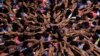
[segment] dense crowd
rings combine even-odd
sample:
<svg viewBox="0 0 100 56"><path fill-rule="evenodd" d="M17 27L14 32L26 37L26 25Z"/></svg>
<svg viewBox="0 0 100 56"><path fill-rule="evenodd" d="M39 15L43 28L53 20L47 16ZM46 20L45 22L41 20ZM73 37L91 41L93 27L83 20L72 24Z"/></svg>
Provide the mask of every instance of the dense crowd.
<svg viewBox="0 0 100 56"><path fill-rule="evenodd" d="M0 0L0 56L100 56L100 0Z"/></svg>

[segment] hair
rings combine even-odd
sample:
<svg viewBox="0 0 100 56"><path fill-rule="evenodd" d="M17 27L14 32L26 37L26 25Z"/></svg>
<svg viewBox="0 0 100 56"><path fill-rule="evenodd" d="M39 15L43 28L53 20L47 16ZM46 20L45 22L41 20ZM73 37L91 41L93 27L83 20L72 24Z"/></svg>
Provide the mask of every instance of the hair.
<svg viewBox="0 0 100 56"><path fill-rule="evenodd" d="M4 45L7 47L11 45L15 45L17 44L13 41L5 41Z"/></svg>
<svg viewBox="0 0 100 56"><path fill-rule="evenodd" d="M83 51L84 49L85 51L90 49L89 43L87 41L83 47Z"/></svg>
<svg viewBox="0 0 100 56"><path fill-rule="evenodd" d="M0 55L3 51L4 53L5 47L4 45L0 45Z"/></svg>

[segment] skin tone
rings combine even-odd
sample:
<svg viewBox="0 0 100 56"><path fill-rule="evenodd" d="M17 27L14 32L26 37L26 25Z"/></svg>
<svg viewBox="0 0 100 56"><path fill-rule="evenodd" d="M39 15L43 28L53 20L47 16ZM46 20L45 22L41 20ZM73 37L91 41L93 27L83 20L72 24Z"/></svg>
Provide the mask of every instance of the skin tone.
<svg viewBox="0 0 100 56"><path fill-rule="evenodd" d="M20 18L25 20L25 25L24 25L19 22L21 21L17 19L18 17L14 16L17 14L12 10L13 6L11 5L11 1L9 0L5 0L7 1L3 1L7 4L3 6L5 7L3 8L6 8L9 12L5 14L0 12L0 15L3 15L3 17L8 18L8 15L6 14L13 14L15 19L13 22L16 22L19 27L19 31L13 32L14 31L7 32L9 31L5 32L0 32L0 35L4 35L5 34L10 36L13 35L23 36L23 34L26 34L30 36L33 36L37 34L42 34L49 28L51 28L55 26L58 26L59 30L61 31L60 34L65 34L65 36L62 35L63 41L60 41L53 39L52 34L53 36L52 30L51 33L49 33L52 38L50 41L48 41L50 44L49 48L44 48L44 44L42 44L47 42L44 39L44 35L43 37L42 35L40 40L35 40L37 39L31 40L37 42L35 43L28 43L28 47L31 47L35 45L36 43L38 46L34 48L33 49L35 53L34 55L37 56L42 56L44 51L48 50L49 56L53 56L53 54L55 47L51 44L55 44L52 42L54 41L61 47L56 49L58 50L56 51L60 50L58 55L61 56L61 54L64 54L64 49L65 51L68 55L69 56L76 56L73 54L78 54L82 56L89 56L89 54L99 56L100 52L90 40L90 37L86 36L91 33L89 30L92 26L92 22L94 21L98 21L98 19L94 19L98 16L94 16L94 17L89 19L90 18L86 16L86 19L84 20L79 20L77 24L76 22L77 25L80 24L84 23L85 22L89 22L89 28L85 29L81 28L83 29L76 30L72 28L74 27L70 26L71 27L67 28L68 25L70 25L70 18L72 17L70 13L70 17L68 14L66 18L66 13L68 9L70 10L73 15L76 8L77 10L77 5L76 0L73 0L71 1L72 5L69 5L69 0L61 0L59 4L58 2L60 1L56 0L55 0L54 4L54 8L49 7L51 6L50 5L46 5L48 6L48 10L46 14L44 13L37 13L38 10L42 9L42 4L39 4L36 0L34 3L24 2L18 2L17 6L20 8L21 6L22 8L22 4L26 9L27 7L27 12L23 12L28 16L24 16ZM84 50L82 50L79 48L70 44L70 42L67 42L69 37L68 37L69 35L73 36L76 35L80 35L84 36L84 39L82 41L78 38L82 38L80 36L76 37L72 40L70 41L75 41L79 43L82 42L84 44L83 47L86 43L90 47L86 52L85 50L86 55L84 54ZM81 16L82 17L86 14L91 12L91 10L92 12L94 7L99 8L99 5L97 4L95 5L93 3L87 4L87 7L83 9L78 9L78 13L77 16ZM100 26L95 26L95 28L93 29L94 33L97 29L100 29ZM43 19L43 22L42 23L37 20L38 17ZM40 29L40 31L36 32L35 31L29 32L32 30L29 30L32 28L34 30ZM56 8L63 6L61 5L65 5L64 6L63 10L59 9ZM57 23L52 23L51 21L52 19L50 18L53 18L53 21ZM68 31L69 32L62 32L66 30L66 29L68 29ZM25 30L25 27L30 29L27 30ZM8 23L7 21L7 24L12 24L12 22ZM37 24L41 25L39 26L35 25ZM20 31L21 30L23 30L23 32ZM25 9L21 10L24 11L24 10ZM54 12L51 12L52 10ZM23 40L22 43L24 42ZM20 13L22 13L21 11ZM89 20L91 19L91 21ZM79 26L75 26L77 27ZM94 34L93 32L92 34ZM56 35L58 35L57 33ZM56 38L58 38L57 36ZM35 50L36 48L36 52ZM1 55L3 55L2 53ZM51 11L50 10L51 9Z"/></svg>

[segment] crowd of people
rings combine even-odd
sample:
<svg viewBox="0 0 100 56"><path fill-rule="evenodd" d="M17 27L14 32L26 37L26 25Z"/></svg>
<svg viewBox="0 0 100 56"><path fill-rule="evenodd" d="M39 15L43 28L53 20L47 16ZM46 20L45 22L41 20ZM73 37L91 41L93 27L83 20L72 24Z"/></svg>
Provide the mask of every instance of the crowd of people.
<svg viewBox="0 0 100 56"><path fill-rule="evenodd" d="M100 0L0 0L0 56L100 56Z"/></svg>

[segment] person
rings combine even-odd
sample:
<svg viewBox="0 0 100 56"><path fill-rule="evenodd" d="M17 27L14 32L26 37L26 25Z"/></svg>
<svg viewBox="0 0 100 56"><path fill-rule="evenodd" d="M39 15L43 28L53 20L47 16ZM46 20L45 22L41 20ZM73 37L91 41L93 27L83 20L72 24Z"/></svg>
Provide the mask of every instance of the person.
<svg viewBox="0 0 100 56"><path fill-rule="evenodd" d="M100 56L100 34L100 1L98 0L59 0L0 0L0 56Z"/></svg>

